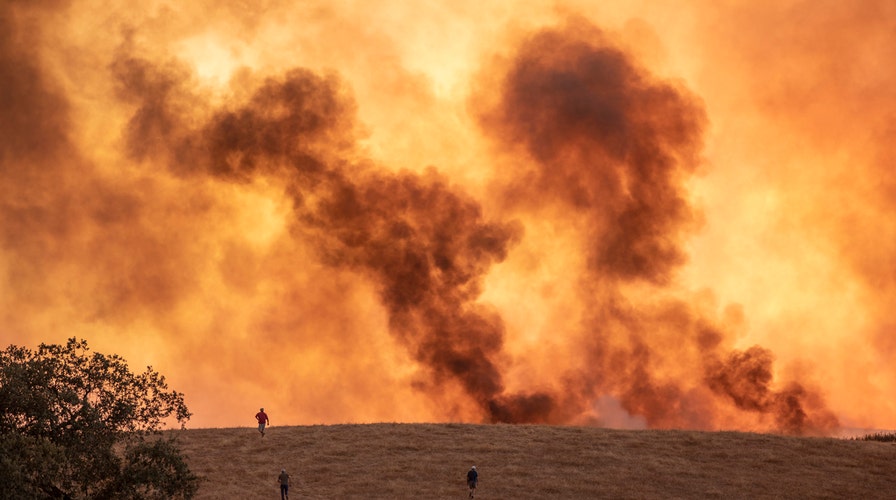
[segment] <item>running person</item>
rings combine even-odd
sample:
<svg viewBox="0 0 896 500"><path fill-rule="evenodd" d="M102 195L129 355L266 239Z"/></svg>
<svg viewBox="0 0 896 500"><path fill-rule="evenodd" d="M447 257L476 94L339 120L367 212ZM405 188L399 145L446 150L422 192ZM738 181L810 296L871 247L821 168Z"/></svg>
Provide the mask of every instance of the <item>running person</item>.
<svg viewBox="0 0 896 500"><path fill-rule="evenodd" d="M254 416L258 422L258 430L263 438L265 434L265 428L269 423L269 419L267 414L265 413L264 408L260 408L260 411Z"/></svg>

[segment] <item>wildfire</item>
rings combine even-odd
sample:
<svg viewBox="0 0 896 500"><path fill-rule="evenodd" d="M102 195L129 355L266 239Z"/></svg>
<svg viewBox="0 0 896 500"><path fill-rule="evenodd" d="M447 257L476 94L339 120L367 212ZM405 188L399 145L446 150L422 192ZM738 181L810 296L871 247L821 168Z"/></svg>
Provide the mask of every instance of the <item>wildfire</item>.
<svg viewBox="0 0 896 500"><path fill-rule="evenodd" d="M891 428L896 409L886 396L896 384L889 314L896 296L892 156L895 76L879 58L896 47L893 6L879 1L823 6L693 3L674 12L579 2L477 5L468 1L441 8L385 2L375 7L359 4L219 1L188 7L160 1L138 7L105 8L92 1L8 3L0 8L0 296L0 341L27 345L82 335L99 351L116 352L137 365L151 364L187 395L195 426L249 425L254 407L265 406L276 424L400 421L528 422L662 428L734 429L829 435L842 426Z"/></svg>

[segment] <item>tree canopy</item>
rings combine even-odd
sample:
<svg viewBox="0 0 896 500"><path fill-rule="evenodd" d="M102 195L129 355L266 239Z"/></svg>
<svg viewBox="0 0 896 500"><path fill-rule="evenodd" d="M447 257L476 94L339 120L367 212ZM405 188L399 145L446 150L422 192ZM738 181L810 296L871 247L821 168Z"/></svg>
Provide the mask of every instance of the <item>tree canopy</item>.
<svg viewBox="0 0 896 500"><path fill-rule="evenodd" d="M72 338L63 345L41 343L35 351L13 345L0 352L0 484L4 485L0 498L73 498L109 499L116 498L151 499L192 498L198 486L198 479L190 471L174 439L162 437L161 430L166 423L177 423L183 429L190 416L181 393L169 391L164 377L149 367L141 374L131 373L124 359L117 355L91 354L86 341Z"/></svg>

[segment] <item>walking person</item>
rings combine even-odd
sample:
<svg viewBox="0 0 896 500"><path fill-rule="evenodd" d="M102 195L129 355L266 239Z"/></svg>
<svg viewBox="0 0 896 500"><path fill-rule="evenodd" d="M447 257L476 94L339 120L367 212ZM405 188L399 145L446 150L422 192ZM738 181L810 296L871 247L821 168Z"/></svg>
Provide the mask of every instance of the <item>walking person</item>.
<svg viewBox="0 0 896 500"><path fill-rule="evenodd" d="M475 465L470 468L467 474L467 483L470 490L469 494L469 498L474 498L474 493L477 486L478 480L478 472Z"/></svg>
<svg viewBox="0 0 896 500"><path fill-rule="evenodd" d="M264 408L260 408L260 411L254 416L258 422L258 430L263 438L265 434L265 428L269 423L269 419L267 414L265 413Z"/></svg>
<svg viewBox="0 0 896 500"><path fill-rule="evenodd" d="M290 476L285 469L282 469L278 477L278 481L280 485L281 496L281 500L288 500L288 492L290 484Z"/></svg>

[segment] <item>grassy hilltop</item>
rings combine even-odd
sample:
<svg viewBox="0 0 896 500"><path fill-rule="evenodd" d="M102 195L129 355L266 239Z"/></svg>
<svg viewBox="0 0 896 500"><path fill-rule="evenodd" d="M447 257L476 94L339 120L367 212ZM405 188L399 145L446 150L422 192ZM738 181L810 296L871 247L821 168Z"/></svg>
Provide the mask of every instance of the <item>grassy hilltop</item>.
<svg viewBox="0 0 896 500"><path fill-rule="evenodd" d="M194 472L203 478L198 499L279 499L277 476L282 467L292 475L291 498L340 499L402 498L425 499L467 498L465 473L474 463L481 473L476 499L673 498L820 498L843 499L895 498L896 492L896 444L828 438L803 438L733 432L659 431L624 431L595 428L519 425L412 424L353 425L270 427L263 439L255 428L203 429L170 432L177 434Z"/></svg>

